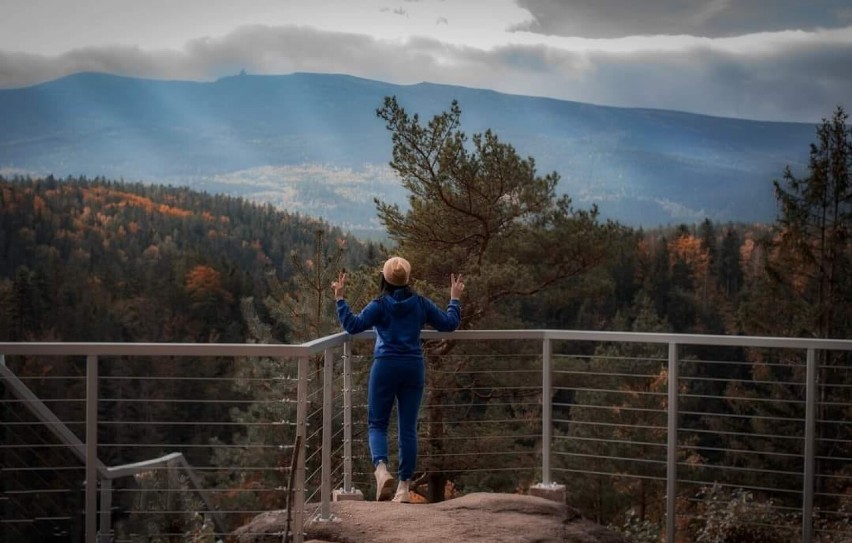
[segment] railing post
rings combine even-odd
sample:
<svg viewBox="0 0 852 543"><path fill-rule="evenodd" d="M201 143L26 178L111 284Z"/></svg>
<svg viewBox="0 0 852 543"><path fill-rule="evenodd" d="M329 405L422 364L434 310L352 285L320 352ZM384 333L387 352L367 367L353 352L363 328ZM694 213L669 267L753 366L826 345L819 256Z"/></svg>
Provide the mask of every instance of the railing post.
<svg viewBox="0 0 852 543"><path fill-rule="evenodd" d="M344 472L343 493L350 493L353 491L352 482L353 475L352 466L352 381L351 352L352 346L351 341L346 341L343 346L343 407L344 411L343 415L344 435Z"/></svg>
<svg viewBox="0 0 852 543"><path fill-rule="evenodd" d="M100 505L100 513L99 534L98 543L110 543L113 541L111 524L112 490L111 480L104 478L101 482L100 494L101 498Z"/></svg>
<svg viewBox="0 0 852 543"><path fill-rule="evenodd" d="M667 465L666 488L666 543L675 543L676 529L677 473L677 457L678 395L678 385L679 381L678 368L678 345L674 343L668 343L668 405L667 436Z"/></svg>
<svg viewBox="0 0 852 543"><path fill-rule="evenodd" d="M320 514L317 520L324 521L331 521L331 446L333 414L332 409L333 377L333 354L331 349L325 349L324 354L323 383L322 450L321 455L321 499Z"/></svg>
<svg viewBox="0 0 852 543"><path fill-rule="evenodd" d="M86 363L86 438L85 479L86 483L85 494L85 537L87 543L97 543L97 452L98 438L97 434L98 424L97 416L98 398L98 359L96 355L88 355Z"/></svg>
<svg viewBox="0 0 852 543"><path fill-rule="evenodd" d="M803 503L802 524L802 543L810 543L812 538L813 502L814 495L815 475L816 427L817 395L817 377L818 373L816 353L814 349L807 349L806 364L806 402L805 425L804 458Z"/></svg>
<svg viewBox="0 0 852 543"><path fill-rule="evenodd" d="M552 339L546 336L543 338L542 357L542 482L531 486L529 490L530 495L544 498L562 503L566 502L566 489L565 485L554 483L551 476L552 422Z"/></svg>
<svg viewBox="0 0 852 543"><path fill-rule="evenodd" d="M551 485L551 457L552 435L552 392L551 371L552 343L551 339L546 337L543 341L542 362L542 485L547 486Z"/></svg>
<svg viewBox="0 0 852 543"><path fill-rule="evenodd" d="M298 361L297 408L296 434L298 447L293 453L297 455L294 499L295 503L291 504L293 521L292 528L292 543L303 543L304 535L305 486L306 480L305 456L307 429L308 378L309 358L303 355Z"/></svg>

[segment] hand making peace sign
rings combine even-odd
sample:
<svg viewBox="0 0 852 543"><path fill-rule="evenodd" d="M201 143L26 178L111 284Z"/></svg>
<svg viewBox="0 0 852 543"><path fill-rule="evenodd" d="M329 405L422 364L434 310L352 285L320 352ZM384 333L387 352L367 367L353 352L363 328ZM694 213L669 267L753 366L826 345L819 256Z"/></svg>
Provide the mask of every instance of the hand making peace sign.
<svg viewBox="0 0 852 543"><path fill-rule="evenodd" d="M338 276L338 280L332 282L331 287L333 291L334 299L339 300L344 297L344 291L345 285L346 275L345 271L340 271Z"/></svg>
<svg viewBox="0 0 852 543"><path fill-rule="evenodd" d="M451 299L459 300L465 286L461 274L457 275L451 273L451 282L450 295Z"/></svg>

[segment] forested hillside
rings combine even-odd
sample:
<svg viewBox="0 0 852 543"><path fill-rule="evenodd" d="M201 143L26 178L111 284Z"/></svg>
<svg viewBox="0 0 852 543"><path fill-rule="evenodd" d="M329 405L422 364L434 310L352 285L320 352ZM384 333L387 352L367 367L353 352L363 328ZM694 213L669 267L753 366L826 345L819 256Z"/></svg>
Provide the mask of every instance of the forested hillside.
<svg viewBox="0 0 852 543"><path fill-rule="evenodd" d="M269 273L286 285L293 275L294 253L299 261L312 255L318 231L336 244L345 245L344 264L353 267L366 260L368 252L376 249L318 221L226 196L214 196L186 189L80 178L60 180L50 177L43 179L0 179L0 340L45 341L243 342L247 333L239 301L248 296L262 301L269 293ZM278 326L274 332L277 340L288 341L286 326Z"/></svg>
<svg viewBox="0 0 852 543"><path fill-rule="evenodd" d="M286 288L295 289L293 253L301 260L312 258L318 230L345 246L343 266L352 269L379 258L377 246L355 239L319 221L230 197L196 192L189 189L82 179L0 179L0 340L244 342L250 335L239 307L241 298L265 299L270 293L270 272ZM643 304L648 302L673 331L711 333L772 332L742 318L742 293L765 276L761 264L766 257L764 243L773 236L770 226L705 223L647 231L620 229L608 241L611 250L606 262L582 281L526 302L524 326L605 329L628 327ZM276 322L275 339L290 342L286 323ZM264 321L271 321L262 304L256 305Z"/></svg>

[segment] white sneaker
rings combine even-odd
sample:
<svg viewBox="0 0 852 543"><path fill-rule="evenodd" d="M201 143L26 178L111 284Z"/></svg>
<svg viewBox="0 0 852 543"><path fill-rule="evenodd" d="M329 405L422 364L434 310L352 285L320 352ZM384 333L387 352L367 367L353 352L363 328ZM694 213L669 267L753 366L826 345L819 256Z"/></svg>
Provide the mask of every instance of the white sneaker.
<svg viewBox="0 0 852 543"><path fill-rule="evenodd" d="M393 481L393 477L389 472L386 465L382 460L377 465L375 471L375 476L377 484L376 497L376 501L380 501L387 500L390 496Z"/></svg>
<svg viewBox="0 0 852 543"><path fill-rule="evenodd" d="M410 484L410 480L400 480L397 490L394 497L391 501L398 503L411 503L410 493L409 488Z"/></svg>

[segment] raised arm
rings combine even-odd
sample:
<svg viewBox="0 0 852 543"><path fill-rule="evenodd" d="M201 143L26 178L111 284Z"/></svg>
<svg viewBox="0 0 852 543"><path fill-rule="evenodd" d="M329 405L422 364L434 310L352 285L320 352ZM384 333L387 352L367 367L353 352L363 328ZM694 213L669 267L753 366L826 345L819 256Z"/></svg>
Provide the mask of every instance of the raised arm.
<svg viewBox="0 0 852 543"><path fill-rule="evenodd" d="M425 299L426 317L426 322L438 331L449 332L456 330L460 324L461 316L461 307L459 299L464 289L464 284L460 275L457 276L453 274L451 276L450 299L446 312L439 309L431 300Z"/></svg>
<svg viewBox="0 0 852 543"><path fill-rule="evenodd" d="M338 319L345 331L351 334L356 334L373 327L381 310L380 304L375 301L370 302L359 315L354 315L344 297L346 275L345 271L339 272L337 281L332 282L331 286L336 303Z"/></svg>

